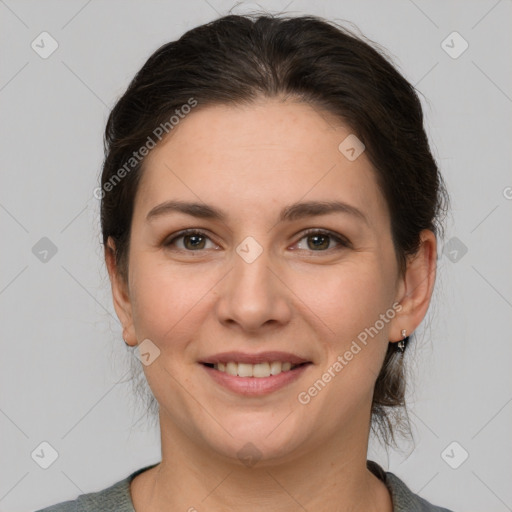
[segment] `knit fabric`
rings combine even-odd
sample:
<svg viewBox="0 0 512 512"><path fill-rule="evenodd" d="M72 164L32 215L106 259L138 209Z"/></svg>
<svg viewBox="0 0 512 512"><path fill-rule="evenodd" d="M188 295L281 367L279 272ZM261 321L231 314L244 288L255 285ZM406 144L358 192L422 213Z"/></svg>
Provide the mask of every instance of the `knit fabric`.
<svg viewBox="0 0 512 512"><path fill-rule="evenodd" d="M136 512L134 508L130 493L130 482L140 473L157 465L157 463L137 470L124 479L101 491L81 495L75 500L67 501L36 511L37 512ZM435 506L431 504L411 491L402 480L392 473L384 471L378 464L372 461L367 461L367 467L380 479L384 482L390 492L393 505L393 512L453 512L447 509Z"/></svg>

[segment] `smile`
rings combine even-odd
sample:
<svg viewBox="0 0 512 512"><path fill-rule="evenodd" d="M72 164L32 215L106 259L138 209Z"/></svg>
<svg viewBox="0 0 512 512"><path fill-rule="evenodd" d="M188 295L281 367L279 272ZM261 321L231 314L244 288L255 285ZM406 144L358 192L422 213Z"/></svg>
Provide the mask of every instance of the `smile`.
<svg viewBox="0 0 512 512"><path fill-rule="evenodd" d="M247 397L259 397L271 394L288 386L300 378L307 369L313 366L312 362L287 354L269 353L252 356L230 353L232 354L224 354L220 357L213 357L208 361L202 361L201 365L213 383L233 393Z"/></svg>
<svg viewBox="0 0 512 512"><path fill-rule="evenodd" d="M263 362L255 364L231 362L208 365L221 372L226 373L232 376L262 378L278 375L278 374L292 370L301 365L288 362L275 361L271 362Z"/></svg>

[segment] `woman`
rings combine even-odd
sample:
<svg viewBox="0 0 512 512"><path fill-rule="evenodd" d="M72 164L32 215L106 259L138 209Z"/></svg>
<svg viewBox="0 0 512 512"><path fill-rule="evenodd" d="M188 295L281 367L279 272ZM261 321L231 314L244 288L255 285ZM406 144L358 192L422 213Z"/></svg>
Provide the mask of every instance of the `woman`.
<svg viewBox="0 0 512 512"><path fill-rule="evenodd" d="M144 372L158 406L163 461L139 470L109 488L48 508L44 511L105 510L148 512L196 510L446 511L413 494L403 481L366 458L371 426L388 444L404 421L399 414L404 405L404 356L409 338L427 314L436 274L436 245L447 196L425 134L421 106L414 89L376 49L344 29L316 17L227 16L190 31L156 51L142 67L112 111L106 127L106 153L100 190L102 230L114 304L127 346L137 348Z"/></svg>

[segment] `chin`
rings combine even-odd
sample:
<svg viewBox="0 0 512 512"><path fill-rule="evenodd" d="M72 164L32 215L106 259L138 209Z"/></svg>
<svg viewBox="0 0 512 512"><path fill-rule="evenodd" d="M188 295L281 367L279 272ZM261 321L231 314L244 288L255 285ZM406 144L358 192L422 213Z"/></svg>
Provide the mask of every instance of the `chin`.
<svg viewBox="0 0 512 512"><path fill-rule="evenodd" d="M294 412L278 415L272 412L258 413L245 413L237 414L237 417L223 423L224 430L218 426L204 435L203 439L210 447L224 459L242 464L248 467L265 465L267 466L292 460L305 450L308 439L311 439L312 433L306 427L305 423L298 420L298 416L293 418ZM220 435L215 437L215 431Z"/></svg>

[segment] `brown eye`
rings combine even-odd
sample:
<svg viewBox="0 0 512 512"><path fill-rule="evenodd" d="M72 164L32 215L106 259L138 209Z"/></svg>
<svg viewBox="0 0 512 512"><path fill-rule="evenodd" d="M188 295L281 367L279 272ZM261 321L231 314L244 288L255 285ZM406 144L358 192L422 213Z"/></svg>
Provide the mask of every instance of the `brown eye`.
<svg viewBox="0 0 512 512"><path fill-rule="evenodd" d="M312 230L305 233L299 242L305 239L307 240L307 247L299 247L299 249L310 250L316 252L325 252L331 249L338 249L349 246L348 241L328 231L320 230Z"/></svg>
<svg viewBox="0 0 512 512"><path fill-rule="evenodd" d="M208 241L214 245L206 234L200 231L192 230L186 230L179 233L167 242L163 242L165 247L174 247L179 250L188 251L197 251L205 249Z"/></svg>
<svg viewBox="0 0 512 512"><path fill-rule="evenodd" d="M313 249L327 249L329 248L330 238L328 235L310 235L307 237L308 241L308 248Z"/></svg>
<svg viewBox="0 0 512 512"><path fill-rule="evenodd" d="M187 235L183 236L184 246L188 249L194 250L196 249L200 249L204 248L205 239L206 238L201 235Z"/></svg>

